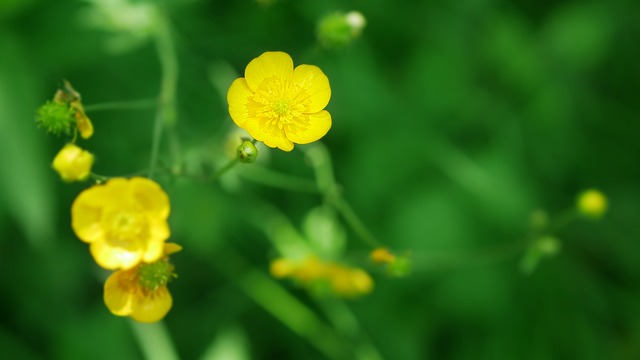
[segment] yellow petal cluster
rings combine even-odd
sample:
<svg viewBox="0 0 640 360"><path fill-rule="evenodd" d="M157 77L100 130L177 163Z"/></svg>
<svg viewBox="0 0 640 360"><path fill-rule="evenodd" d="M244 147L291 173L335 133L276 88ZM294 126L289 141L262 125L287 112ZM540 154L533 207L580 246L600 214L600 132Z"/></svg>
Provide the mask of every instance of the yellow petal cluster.
<svg viewBox="0 0 640 360"><path fill-rule="evenodd" d="M157 183L145 178L135 177L130 179L122 178L114 178L101 185L96 185L80 193L74 202L71 210L73 230L80 240L90 244L90 251L96 262L104 268L112 270L119 269L131 269L142 261L149 263L158 260L163 254L164 242L168 239L170 232L167 222L170 210L169 198Z"/></svg>
<svg viewBox="0 0 640 360"><path fill-rule="evenodd" d="M332 125L331 115L324 108L328 105L331 95L329 80L318 67L311 65L300 65L294 68L293 61L289 55L283 52L266 52L249 62L245 70L245 77L236 79L230 87L227 96L231 118L239 127L244 129L254 138L270 147L288 151L293 149L294 143L303 144L314 142L324 136Z"/></svg>
<svg viewBox="0 0 640 360"><path fill-rule="evenodd" d="M67 144L58 152L53 161L52 166L59 174L64 181L81 181L86 179L90 174L94 160L94 156L90 153L74 144Z"/></svg>
<svg viewBox="0 0 640 360"><path fill-rule="evenodd" d="M126 270L119 270L113 273L107 280L104 287L104 300L106 307L116 316L128 316L137 321L149 323L161 320L172 307L172 297L166 285L169 280L174 277L173 267L169 265L165 273L159 274L152 274L153 279L142 279L143 273L141 269L147 263L141 263L130 269ZM168 263L168 255L181 250L180 246L170 243L166 243L163 253L165 257L159 261ZM157 278L155 286L145 286L149 281L153 282Z"/></svg>
<svg viewBox="0 0 640 360"><path fill-rule="evenodd" d="M299 263L293 260L281 258L275 260L271 263L270 270L271 274L277 278L291 278L306 287L312 287L315 283L327 282L332 292L337 295L347 297L355 297L367 294L372 291L374 284L372 279L368 273L359 268L350 267L333 262L326 262L321 260L314 256L309 256Z"/></svg>

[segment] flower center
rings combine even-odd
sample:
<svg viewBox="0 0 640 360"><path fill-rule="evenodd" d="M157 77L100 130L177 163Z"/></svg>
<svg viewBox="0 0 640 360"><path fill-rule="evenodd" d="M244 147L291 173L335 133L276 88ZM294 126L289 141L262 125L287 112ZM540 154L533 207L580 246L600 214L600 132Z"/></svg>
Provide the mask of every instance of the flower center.
<svg viewBox="0 0 640 360"><path fill-rule="evenodd" d="M306 124L304 113L308 106L308 94L298 87L276 77L272 77L264 80L253 96L255 116L263 121L263 124L275 130L280 130L287 129L287 131L296 130L304 128Z"/></svg>
<svg viewBox="0 0 640 360"><path fill-rule="evenodd" d="M107 214L104 225L107 227L107 231L109 234L109 240L112 245L127 248L135 246L144 239L147 228L147 220L142 214L129 210L118 209Z"/></svg>

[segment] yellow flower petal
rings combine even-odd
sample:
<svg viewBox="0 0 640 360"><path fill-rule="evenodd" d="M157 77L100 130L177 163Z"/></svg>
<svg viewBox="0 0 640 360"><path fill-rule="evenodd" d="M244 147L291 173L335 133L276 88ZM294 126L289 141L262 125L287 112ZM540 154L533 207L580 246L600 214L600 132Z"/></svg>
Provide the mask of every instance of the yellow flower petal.
<svg viewBox="0 0 640 360"><path fill-rule="evenodd" d="M255 92L263 81L268 78L275 77L280 78L280 81L290 81L293 75L293 61L289 55L283 52L266 52L254 59L248 64L245 70L245 78L249 89Z"/></svg>
<svg viewBox="0 0 640 360"><path fill-rule="evenodd" d="M253 93L249 88L245 79L243 78L239 78L234 81L230 87L227 95L227 99L229 106L229 112L232 119L239 127L243 127L247 120L252 116L249 112L249 105L251 97Z"/></svg>
<svg viewBox="0 0 640 360"><path fill-rule="evenodd" d="M104 286L104 301L106 306L114 315L123 316L128 316L132 311L134 299L133 293L131 287L133 285L128 277L131 277L131 271L116 271L109 276Z"/></svg>
<svg viewBox="0 0 640 360"><path fill-rule="evenodd" d="M137 297L130 316L136 321L148 323L159 321L168 313L172 306L172 297L166 286L161 286L156 291L150 292L144 296Z"/></svg>
<svg viewBox="0 0 640 360"><path fill-rule="evenodd" d="M165 254L164 249L165 251L164 240L167 238L164 238L158 241L149 241L142 257L142 260L147 263L150 263L158 260Z"/></svg>
<svg viewBox="0 0 640 360"><path fill-rule="evenodd" d="M302 118L296 119L297 121L289 126L285 126L285 130L287 138L294 143L305 144L318 140L326 134L332 125L331 115L325 110L319 111L321 112L306 115Z"/></svg>
<svg viewBox="0 0 640 360"><path fill-rule="evenodd" d="M329 81L326 75L316 66L303 64L298 66L294 69L293 80L294 85L300 88L301 92L308 96L308 101L306 113L315 113L320 111L328 105L331 95L331 91Z"/></svg>
<svg viewBox="0 0 640 360"><path fill-rule="evenodd" d="M170 209L169 198L158 184L148 179L140 177L135 177L130 180L130 185L133 196L138 204L142 206L144 212L150 216L161 219L166 219L169 215Z"/></svg>
<svg viewBox="0 0 640 360"><path fill-rule="evenodd" d="M291 151L295 145L287 138L284 130L267 124L260 123L250 118L245 125L245 128L249 134L256 140L264 142L264 144L272 148L279 148L285 151Z"/></svg>
<svg viewBox="0 0 640 360"><path fill-rule="evenodd" d="M98 265L106 269L114 270L119 268L124 269L129 269L137 265L142 260L142 252L120 247L113 247L103 241L100 241L90 244L90 251L94 259Z"/></svg>

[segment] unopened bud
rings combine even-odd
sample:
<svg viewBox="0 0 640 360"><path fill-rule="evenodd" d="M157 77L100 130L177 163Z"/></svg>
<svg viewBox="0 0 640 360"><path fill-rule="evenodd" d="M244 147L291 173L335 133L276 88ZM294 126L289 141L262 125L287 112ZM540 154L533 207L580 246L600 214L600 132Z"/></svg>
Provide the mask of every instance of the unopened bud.
<svg viewBox="0 0 640 360"><path fill-rule="evenodd" d="M245 140L242 144L237 147L237 157L241 163L252 163L256 161L258 155L258 151L254 144L250 140Z"/></svg>

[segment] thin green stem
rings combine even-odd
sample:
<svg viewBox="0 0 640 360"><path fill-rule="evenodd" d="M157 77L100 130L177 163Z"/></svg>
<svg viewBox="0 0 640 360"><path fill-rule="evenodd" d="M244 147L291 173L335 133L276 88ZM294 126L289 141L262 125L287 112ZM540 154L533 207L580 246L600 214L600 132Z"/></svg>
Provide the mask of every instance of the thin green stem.
<svg viewBox="0 0 640 360"><path fill-rule="evenodd" d="M276 171L270 169L259 165L254 165L239 173L243 178L259 184L287 190L318 194L319 190L317 186L313 181L303 178L290 175Z"/></svg>
<svg viewBox="0 0 640 360"><path fill-rule="evenodd" d="M129 323L136 338L146 359L153 360L178 360L179 358L170 337L165 325L162 321L148 324L146 323L140 323L133 320L129 320Z"/></svg>
<svg viewBox="0 0 640 360"><path fill-rule="evenodd" d="M154 122L152 137L152 145L149 169L149 178L153 177L158 157L163 130L165 126L175 127L177 117L176 104L176 92L178 77L178 64L169 21L165 12L159 17L156 35L156 47L161 67L161 84L160 93L158 99L158 106Z"/></svg>
<svg viewBox="0 0 640 360"><path fill-rule="evenodd" d="M336 210L340 213L344 220L352 229L361 240L372 247L381 247L380 243L366 226L344 198L335 196L330 201L330 202Z"/></svg>
<svg viewBox="0 0 640 360"><path fill-rule="evenodd" d="M338 211L346 222L363 242L373 247L379 247L380 243L357 215L338 190L340 188L335 180L331 158L327 149L321 143L317 142L307 147L303 148L311 163L314 169L317 185L319 189L325 196L326 201Z"/></svg>
<svg viewBox="0 0 640 360"><path fill-rule="evenodd" d="M259 270L252 268L242 256L230 248L224 252L224 261L217 261L213 263L246 295L265 310L301 337L306 340L329 359L341 359L348 358L346 345L327 324L322 321L313 311L291 294L279 283ZM233 268L228 267L230 263Z"/></svg>
<svg viewBox="0 0 640 360"><path fill-rule="evenodd" d="M218 179L227 172L236 166L239 162L239 158L235 158L220 168L213 174L211 176L208 180L212 182L216 181Z"/></svg>
<svg viewBox="0 0 640 360"><path fill-rule="evenodd" d="M100 103L92 104L83 106L86 112L93 112L113 110L124 110L147 109L151 109L157 107L157 99L138 99L140 100L123 101L119 101Z"/></svg>

